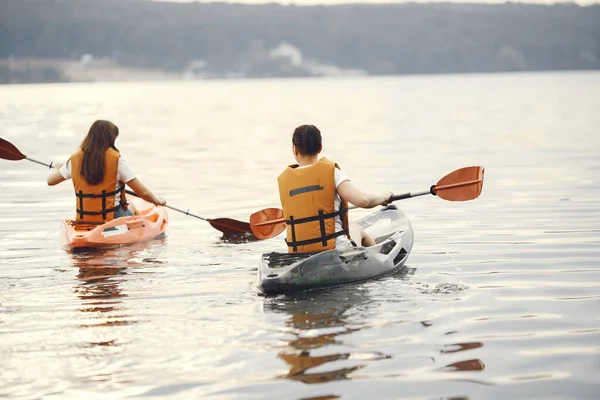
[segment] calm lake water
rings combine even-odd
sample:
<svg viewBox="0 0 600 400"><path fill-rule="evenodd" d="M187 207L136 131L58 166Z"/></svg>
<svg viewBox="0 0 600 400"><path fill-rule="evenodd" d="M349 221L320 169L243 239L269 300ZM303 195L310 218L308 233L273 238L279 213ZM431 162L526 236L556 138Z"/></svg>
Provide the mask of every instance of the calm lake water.
<svg viewBox="0 0 600 400"><path fill-rule="evenodd" d="M165 238L101 253L70 254L58 247L59 220L75 215L71 183L46 187L47 169L25 160L0 163L0 397L23 399L165 398L170 399L598 399L600 384L600 73L569 73L363 78L0 86L0 134L32 159L63 161L76 148L95 119L109 119L121 128L117 145L141 180L172 205L206 217L229 217L247 221L253 211L279 205L276 176L292 160L291 133L298 124L313 123L324 132L324 155L335 160L363 190L406 192L426 189L447 173L468 164L486 167L483 194L475 201L457 204L429 196L397 202L412 221L416 240L408 262L414 273L302 296L266 298L258 295L255 285L260 253L285 249L282 236L264 242L228 243L209 224L169 210L170 222ZM351 211L353 220L369 211Z"/></svg>

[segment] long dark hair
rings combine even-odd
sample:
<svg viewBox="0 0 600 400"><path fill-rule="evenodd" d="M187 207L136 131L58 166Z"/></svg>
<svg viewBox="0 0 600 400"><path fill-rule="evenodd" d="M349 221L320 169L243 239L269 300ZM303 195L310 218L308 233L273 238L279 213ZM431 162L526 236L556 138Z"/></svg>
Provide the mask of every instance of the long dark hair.
<svg viewBox="0 0 600 400"><path fill-rule="evenodd" d="M292 142L302 155L309 155L307 156L318 154L322 148L322 139L320 130L313 125L302 125L295 128L292 138Z"/></svg>
<svg viewBox="0 0 600 400"><path fill-rule="evenodd" d="M80 172L81 177L90 185L96 185L102 182L104 178L105 162L105 154L107 149L112 148L118 151L115 146L115 141L119 133L118 127L106 120L97 120L91 126L87 135L80 146L83 153L82 165Z"/></svg>

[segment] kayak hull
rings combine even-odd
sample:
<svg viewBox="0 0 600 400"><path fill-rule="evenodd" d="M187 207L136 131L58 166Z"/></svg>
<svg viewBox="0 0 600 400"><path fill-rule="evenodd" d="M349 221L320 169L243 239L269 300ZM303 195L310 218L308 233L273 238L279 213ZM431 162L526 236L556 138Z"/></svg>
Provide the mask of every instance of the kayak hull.
<svg viewBox="0 0 600 400"><path fill-rule="evenodd" d="M153 239L163 235L168 225L168 217L165 207L157 207L137 197L129 197L127 201L135 206L140 215L117 218L101 225L86 225L76 224L71 220L63 220L61 224L60 237L60 243L62 247L68 250L101 249L111 248L128 245Z"/></svg>
<svg viewBox="0 0 600 400"><path fill-rule="evenodd" d="M410 222L404 213L394 206L388 206L364 217L357 221L376 242L376 246L351 248L340 250L335 249L317 253L305 253L295 254L271 252L262 254L259 266L258 279L258 290L266 295L273 295L336 286L370 280L397 273L403 270L413 245L413 231Z"/></svg>

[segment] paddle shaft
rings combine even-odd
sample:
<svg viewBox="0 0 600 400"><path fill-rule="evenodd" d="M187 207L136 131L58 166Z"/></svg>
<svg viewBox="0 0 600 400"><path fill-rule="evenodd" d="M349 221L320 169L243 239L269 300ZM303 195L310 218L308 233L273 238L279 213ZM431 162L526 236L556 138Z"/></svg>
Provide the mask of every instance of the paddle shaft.
<svg viewBox="0 0 600 400"><path fill-rule="evenodd" d="M412 192L396 195L391 196L387 203L390 203L399 200L426 195L429 194L433 194L432 189L428 190L419 192ZM255 226L265 226L278 224L285 223L285 218L280 218L275 220L269 220L253 224L251 225ZM348 210L353 210L361 207L357 206L353 205L349 207L348 206Z"/></svg>
<svg viewBox="0 0 600 400"><path fill-rule="evenodd" d="M175 207L173 207L169 205L164 206L175 211L177 211L188 216L191 216L201 220L209 222L209 219L193 214L188 211L184 211ZM44 162L30 158L31 157L25 157L25 159L33 162L47 167L51 170L53 168L53 164L44 163ZM126 193L138 197L142 197L130 190L126 190Z"/></svg>
<svg viewBox="0 0 600 400"><path fill-rule="evenodd" d="M484 168L480 166L470 166L458 169L446 175L433 185L427 190L415 192L410 192L391 196L385 203L388 204L398 200L406 199L430 194L449 201L467 201L475 199L480 195L483 184ZM278 226L282 229L285 229L286 223L285 218L282 218L283 210L271 209L265 209L251 215L251 226L256 236L260 239L267 239L274 236L279 233L274 230L261 232L260 227L267 226ZM263 220L260 222L253 222L257 219L263 219L263 216L273 215L272 219ZM359 208L352 205L348 210Z"/></svg>
<svg viewBox="0 0 600 400"><path fill-rule="evenodd" d="M417 192L410 192L391 196L388 203L391 203L395 201L400 200L417 197L430 194L435 195L438 190L449 189L464 186L468 186L479 181L470 181L468 182L463 182L455 184L437 187L434 185L428 190L421 191ZM285 219L281 218L280 219L267 221L259 223L253 224L255 226L264 226L277 224L285 222ZM352 210L360 207L356 206L350 206L347 210Z"/></svg>
<svg viewBox="0 0 600 400"><path fill-rule="evenodd" d="M458 184L435 188L435 184L431 189L426 191L403 193L405 194L394 195L390 198L389 203L399 200L431 194L435 194L434 190L439 190L468 185L474 182L465 182ZM189 212L169 205L164 206L170 209L179 212L187 216L190 216L208 222L212 222L207 218L202 217ZM28 160L47 167L51 169L54 165L46 163L27 157L24 158ZM285 219L269 221L268 222L256 224L257 226L262 225L267 225L285 222ZM137 197L141 197L133 191L127 189L126 193ZM353 206L348 208L351 210L359 207Z"/></svg>
<svg viewBox="0 0 600 400"><path fill-rule="evenodd" d="M48 167L50 169L54 168L53 167L53 164L49 164L27 157L24 158L35 163Z"/></svg>
<svg viewBox="0 0 600 400"><path fill-rule="evenodd" d="M188 216L190 216L209 222L209 219L193 214L188 211L184 211L178 208L169 205L165 205L163 206L172 210L177 211L184 214ZM125 189L126 193L137 197L141 197L139 195L132 191L128 189Z"/></svg>
<svg viewBox="0 0 600 400"><path fill-rule="evenodd" d="M188 211L184 211L175 207L164 205L168 208L181 213L207 222L216 229L219 230L225 234L232 234L236 235L240 233L248 233L252 234L252 230L249 223L244 222L228 218L223 218L209 219L193 214ZM51 162L50 164L30 158L21 153L20 150L11 143L0 137L0 158L12 161L16 161L25 159L51 169L56 166ZM132 191L128 190L126 192L137 197L142 197Z"/></svg>
<svg viewBox="0 0 600 400"><path fill-rule="evenodd" d="M432 186L429 190L416 192L410 192L391 196L388 202L389 203L399 200L411 198L430 194L435 194L434 190L435 186Z"/></svg>
<svg viewBox="0 0 600 400"><path fill-rule="evenodd" d="M52 169L54 166L52 163L50 164L37 160L27 157L25 157L25 159L30 161L41 165L50 168L48 169Z"/></svg>
<svg viewBox="0 0 600 400"><path fill-rule="evenodd" d="M472 185L477 184L481 182L481 180L469 180L471 181L458 182L458 183L439 186L435 185L431 186L429 190L417 192L411 192L397 195L393 195L390 199L390 203L394 201L399 200L421 196L431 194L435 196L438 191L445 190L454 189L458 188Z"/></svg>

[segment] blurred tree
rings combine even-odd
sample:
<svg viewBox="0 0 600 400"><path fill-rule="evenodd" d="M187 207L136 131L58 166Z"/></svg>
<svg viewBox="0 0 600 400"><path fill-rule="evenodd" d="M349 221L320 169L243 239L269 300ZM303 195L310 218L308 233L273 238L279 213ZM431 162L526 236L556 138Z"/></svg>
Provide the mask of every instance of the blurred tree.
<svg viewBox="0 0 600 400"><path fill-rule="evenodd" d="M573 4L538 5L524 4L414 4L316 6L302 7L273 4L258 5L213 3L166 3L136 0L0 0L0 56L67 58L89 53L98 58L109 57L124 65L180 71L196 59L206 61L208 70L218 74L241 73L251 76L307 75L306 66L287 64L271 59L269 51L282 43L289 43L301 52L303 59L350 69L361 69L373 74L448 73L600 68L600 4L584 7Z"/></svg>

